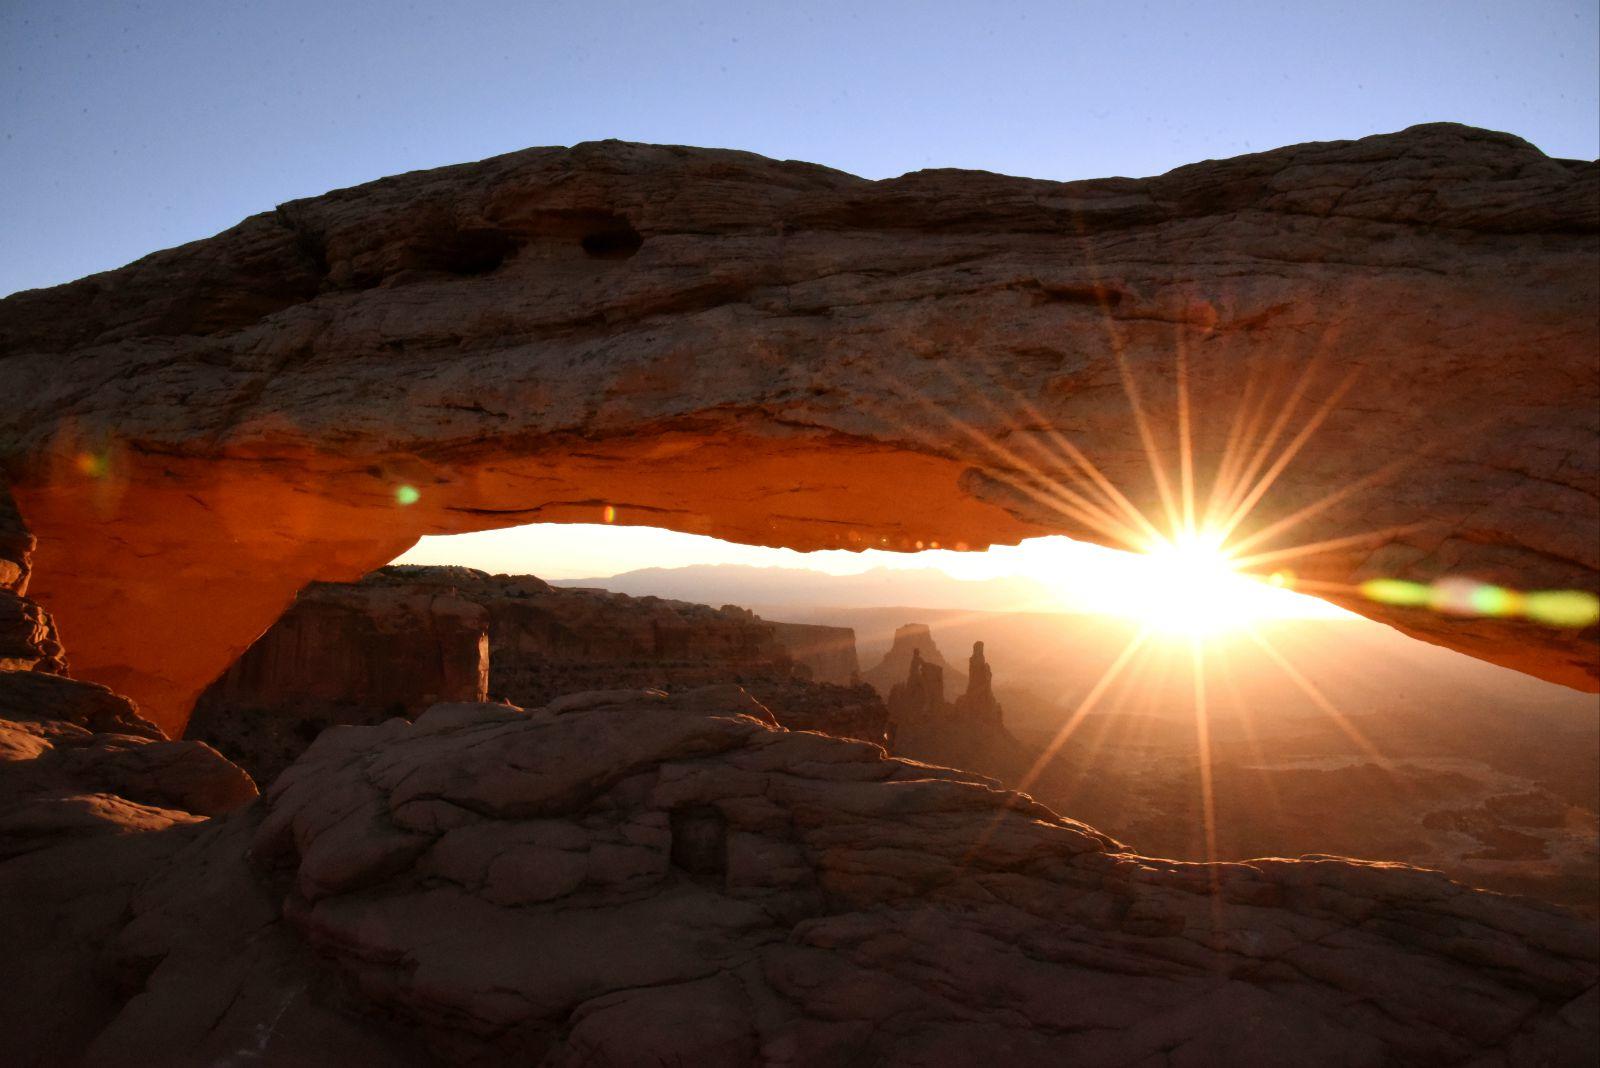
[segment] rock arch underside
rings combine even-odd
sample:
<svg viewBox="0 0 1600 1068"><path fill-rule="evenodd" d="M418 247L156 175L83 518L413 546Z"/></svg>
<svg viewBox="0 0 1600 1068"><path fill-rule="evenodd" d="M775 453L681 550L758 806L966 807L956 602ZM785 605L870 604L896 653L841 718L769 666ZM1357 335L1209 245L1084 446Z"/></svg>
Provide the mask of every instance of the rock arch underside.
<svg viewBox="0 0 1600 1068"><path fill-rule="evenodd" d="M1087 474L1083 460L1161 529L1186 480L1183 439L1202 512L1212 489L1276 476L1237 529L1259 552L1319 543L1316 553L1281 557L1310 591L1427 640L1583 690L1600 687L1596 631L1376 604L1349 587L1371 577L1432 581L1451 574L1522 589L1599 589L1600 167L1550 158L1513 136L1440 124L1357 141L1305 145L1184 167L1155 178L1052 182L942 169L873 182L819 166L737 152L605 142L541 149L391 178L280 206L222 233L74 283L0 300L0 460L39 546L30 594L54 611L76 675L129 695L171 735L181 732L193 700L313 579L353 579L427 535L543 521L639 523L794 549L983 545L1054 533L1115 545L1130 515Z"/></svg>

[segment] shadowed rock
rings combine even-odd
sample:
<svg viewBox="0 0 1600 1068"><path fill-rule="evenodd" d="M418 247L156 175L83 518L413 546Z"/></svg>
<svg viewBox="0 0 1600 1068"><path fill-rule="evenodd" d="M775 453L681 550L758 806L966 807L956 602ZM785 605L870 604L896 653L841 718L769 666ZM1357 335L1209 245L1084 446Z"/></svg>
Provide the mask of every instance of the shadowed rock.
<svg viewBox="0 0 1600 1068"><path fill-rule="evenodd" d="M1583 1063L1596 1052L1596 930L1558 910L1462 888L1433 872L1326 857L1201 866L1137 857L1098 832L968 774L892 759L866 744L777 729L752 716L733 690L672 696L635 691L529 712L498 705L443 705L416 720L327 731L254 808L209 825L147 835L182 838L107 932L106 968L125 984L86 1033L89 1065L213 1061L247 1049L262 1063L297 1063L312 1035L347 1063L542 1063L973 1063L1126 1065L1169 1056L1191 1063ZM5 1020L24 1056L49 1034L49 1020Z"/></svg>
<svg viewBox="0 0 1600 1068"><path fill-rule="evenodd" d="M813 681L813 665L825 672L855 663L853 631L843 628L770 623L745 610L550 586L532 576L489 575L468 567L384 567L353 584L318 583L301 592L292 608L201 696L186 735L213 744L267 784L330 724L374 724L395 716L413 717L434 703L504 699L520 705L543 705L559 697L604 688L690 689L718 683L741 684L759 699L783 707L783 725L885 743L886 709L871 688Z"/></svg>

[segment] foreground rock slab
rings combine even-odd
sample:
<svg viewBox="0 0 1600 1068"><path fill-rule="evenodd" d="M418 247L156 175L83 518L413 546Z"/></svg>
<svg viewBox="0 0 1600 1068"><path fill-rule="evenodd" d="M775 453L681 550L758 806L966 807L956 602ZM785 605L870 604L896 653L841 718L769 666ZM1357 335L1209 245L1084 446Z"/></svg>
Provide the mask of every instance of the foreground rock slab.
<svg viewBox="0 0 1600 1068"><path fill-rule="evenodd" d="M1186 384L1199 512L1233 515L1262 572L1291 568L1311 590L1428 640L1572 686L1600 688L1599 632L1367 602L1350 585L1376 576L1428 582L1451 576L1521 589L1600 590L1600 326L1600 166L1549 158L1516 136L1433 124L1357 141L1302 145L1180 168L1161 177L1060 183L941 169L874 183L819 166L726 151L607 142L522 151L483 162L408 174L279 206L218 235L88 279L0 300L0 459L34 532L55 551L33 581L58 618L81 675L132 696L170 735L180 733L194 699L314 579L348 581L396 557L419 536L544 521L645 524L794 549L985 545L1054 532L1116 545L1149 537L1120 499L1169 532L1181 511L1179 378Z"/></svg>
<svg viewBox="0 0 1600 1068"><path fill-rule="evenodd" d="M995 1064L1588 1064L1598 1049L1596 928L1554 908L1464 889L1431 872L1323 857L1202 866L1138 857L1094 830L966 773L887 758L871 744L776 728L747 697L721 687L669 697L643 690L594 693L529 712L501 705L438 705L414 721L327 730L256 805L230 816L143 835L164 849L105 924L97 977L117 976L81 1055L86 1064L304 1063L309 1049L351 1064ZM51 1061L44 1023L6 1019L27 1064ZM34 867L0 864L0 891L38 893L48 880ZM95 886L56 887L69 898Z"/></svg>

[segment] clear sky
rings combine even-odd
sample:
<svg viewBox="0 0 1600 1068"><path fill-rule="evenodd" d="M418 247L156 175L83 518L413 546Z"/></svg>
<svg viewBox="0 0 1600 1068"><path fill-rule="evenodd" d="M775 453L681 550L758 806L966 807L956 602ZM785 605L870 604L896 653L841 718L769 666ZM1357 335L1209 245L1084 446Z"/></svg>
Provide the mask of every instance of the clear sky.
<svg viewBox="0 0 1600 1068"><path fill-rule="evenodd" d="M0 13L0 293L59 283L218 231L278 203L403 171L454 163L527 147L610 137L743 149L818 162L877 179L928 166L961 166L1056 179L1157 173L1185 163L1309 140L1349 138L1442 119L1513 131L1557 156L1600 156L1600 28L1595 0L1481 0L1076 2L676 2L672 0L420 3L325 0L121 2L2 0Z"/></svg>
<svg viewBox="0 0 1600 1068"><path fill-rule="evenodd" d="M958 166L1057 179L1158 173L1182 164L1304 141L1353 137L1444 119L1515 132L1553 155L1591 159L1600 154L1600 34L1595 0L1488 0L1052 2L702 2L583 0L579 2L298 0L114 3L83 0L0 0L0 294L63 282L219 231L275 204L399 172L471 160L526 147L607 138L729 147L822 163L876 179L930 166ZM496 569L593 576L644 566L709 561L795 563L788 555L639 530L534 529L420 546L411 559L454 559ZM1067 567L1072 557L1034 552L963 563L968 572L1019 559ZM867 563L817 558L812 564L839 571Z"/></svg>

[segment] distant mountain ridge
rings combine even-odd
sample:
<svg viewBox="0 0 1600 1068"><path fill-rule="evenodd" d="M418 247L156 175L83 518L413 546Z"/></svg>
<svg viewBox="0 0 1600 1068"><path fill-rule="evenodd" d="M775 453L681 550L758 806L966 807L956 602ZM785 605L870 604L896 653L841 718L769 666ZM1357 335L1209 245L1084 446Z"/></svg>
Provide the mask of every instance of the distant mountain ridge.
<svg viewBox="0 0 1600 1068"><path fill-rule="evenodd" d="M953 608L990 612L1072 612L1047 585L1030 579L1007 577L978 580L957 579L935 568L904 569L880 567L853 575L833 575L802 568L772 568L743 565L692 565L678 568L645 568L607 577L550 580L551 585L566 587L594 587L635 596L651 596L713 604L864 608L894 605L915 608Z"/></svg>

